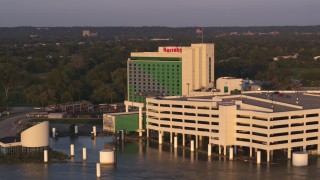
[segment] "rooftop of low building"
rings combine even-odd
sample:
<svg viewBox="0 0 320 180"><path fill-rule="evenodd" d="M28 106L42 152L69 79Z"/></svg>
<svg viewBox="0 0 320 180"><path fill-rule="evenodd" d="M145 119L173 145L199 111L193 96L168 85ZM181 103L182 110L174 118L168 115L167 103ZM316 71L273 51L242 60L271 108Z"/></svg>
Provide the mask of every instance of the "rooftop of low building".
<svg viewBox="0 0 320 180"><path fill-rule="evenodd" d="M320 92L318 91L275 91L264 91L262 92L246 92L241 94L231 95L222 95L224 94L216 95L216 94L201 96L192 96L168 97L162 98L167 100L188 101L201 101L205 102L212 101L219 101L212 98L215 97L224 101L239 101L245 104L264 108L272 110L274 112L278 112L293 111L303 109L320 109Z"/></svg>

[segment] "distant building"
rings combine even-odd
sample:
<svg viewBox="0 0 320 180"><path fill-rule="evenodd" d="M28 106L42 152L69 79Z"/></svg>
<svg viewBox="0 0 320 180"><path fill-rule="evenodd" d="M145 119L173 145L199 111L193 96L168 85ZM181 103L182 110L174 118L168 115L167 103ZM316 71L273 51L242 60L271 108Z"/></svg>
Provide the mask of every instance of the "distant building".
<svg viewBox="0 0 320 180"><path fill-rule="evenodd" d="M297 53L292 54L294 55L284 56L278 56L273 58L274 61L277 61L281 59L294 59L298 58L299 54Z"/></svg>
<svg viewBox="0 0 320 180"><path fill-rule="evenodd" d="M320 60L320 56L316 56L315 55L314 60Z"/></svg>
<svg viewBox="0 0 320 180"><path fill-rule="evenodd" d="M98 33L96 32L92 32L89 30L83 30L82 35L84 37L94 37L98 36Z"/></svg>
<svg viewBox="0 0 320 180"><path fill-rule="evenodd" d="M236 36L240 34L237 32L230 32L231 37L232 36Z"/></svg>
<svg viewBox="0 0 320 180"><path fill-rule="evenodd" d="M83 30L83 35L82 33L83 37L87 37L88 36L89 38L90 34L90 30Z"/></svg>
<svg viewBox="0 0 320 180"><path fill-rule="evenodd" d="M39 36L36 34L31 34L30 37L33 38L37 38Z"/></svg>
<svg viewBox="0 0 320 180"><path fill-rule="evenodd" d="M154 38L150 39L150 41L169 41L174 39L171 38Z"/></svg>

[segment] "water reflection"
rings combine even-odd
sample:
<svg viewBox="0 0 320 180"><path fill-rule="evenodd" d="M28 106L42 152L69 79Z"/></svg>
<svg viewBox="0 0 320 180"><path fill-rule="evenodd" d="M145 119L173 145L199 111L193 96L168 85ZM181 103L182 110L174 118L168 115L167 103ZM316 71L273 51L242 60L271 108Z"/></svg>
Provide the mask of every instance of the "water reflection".
<svg viewBox="0 0 320 180"><path fill-rule="evenodd" d="M194 154L196 153L192 152L190 154L190 159L191 163L194 163Z"/></svg>
<svg viewBox="0 0 320 180"><path fill-rule="evenodd" d="M174 160L177 160L178 156L178 149L176 148L174 148Z"/></svg>
<svg viewBox="0 0 320 180"><path fill-rule="evenodd" d="M188 150L180 148L176 149L171 146L165 145L159 145L155 143L141 140L136 142L122 143L119 142L116 155L117 165L101 165L101 179L319 179L320 171L320 161L318 158L310 162L310 166L300 168L291 166L291 161L281 161L270 164L265 163L259 164L249 161L248 162L236 160L230 161L222 156L213 155L213 157L208 157L206 153L191 152ZM99 162L99 151L113 140L107 137L97 137L94 141L89 137L79 137L75 139L69 138L52 139L52 147L56 150L69 154L70 152L70 145L73 141L75 145L75 156L72 162L65 163L33 164L0 164L0 171L1 179L78 179L96 179L96 168L95 163ZM82 161L82 147L87 147L87 161Z"/></svg>
<svg viewBox="0 0 320 180"><path fill-rule="evenodd" d="M96 148L96 138L93 138L92 143L93 143L93 147Z"/></svg>
<svg viewBox="0 0 320 180"><path fill-rule="evenodd" d="M158 156L158 158L161 162L162 156L162 146L160 143L158 146L158 153L159 151Z"/></svg>

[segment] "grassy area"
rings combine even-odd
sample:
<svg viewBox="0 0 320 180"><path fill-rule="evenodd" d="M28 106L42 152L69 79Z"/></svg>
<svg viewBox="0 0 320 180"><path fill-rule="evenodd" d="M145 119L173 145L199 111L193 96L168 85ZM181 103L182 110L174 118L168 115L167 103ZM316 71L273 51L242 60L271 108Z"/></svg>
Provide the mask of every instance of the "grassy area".
<svg viewBox="0 0 320 180"><path fill-rule="evenodd" d="M26 153L20 153L9 155L0 156L0 164L5 163L43 163L43 152L39 152L39 153L30 154ZM50 162L66 162L69 158L69 156L61 152L55 151L50 151L52 150L48 151L49 161Z"/></svg>
<svg viewBox="0 0 320 180"><path fill-rule="evenodd" d="M98 125L102 125L103 122L102 119L84 119L78 118L74 118L72 119L30 119L29 122L39 122L48 121L52 124L81 124Z"/></svg>

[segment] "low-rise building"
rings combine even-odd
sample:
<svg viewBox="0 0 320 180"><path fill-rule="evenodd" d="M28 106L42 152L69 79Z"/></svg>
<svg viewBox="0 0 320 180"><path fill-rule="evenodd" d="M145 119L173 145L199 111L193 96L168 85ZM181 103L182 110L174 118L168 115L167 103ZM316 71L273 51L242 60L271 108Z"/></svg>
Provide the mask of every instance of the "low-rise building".
<svg viewBox="0 0 320 180"><path fill-rule="evenodd" d="M216 82L216 86L217 90L221 93L228 94L237 94L241 92L243 85L243 79L239 78L229 77L220 77L222 78L218 78Z"/></svg>
<svg viewBox="0 0 320 180"><path fill-rule="evenodd" d="M114 133L120 130L123 130L127 132L138 132L139 128L139 112L127 112L125 113L114 113L104 114L103 117L103 131L110 132ZM145 129L145 122L146 124L145 117L145 113L143 113L143 129Z"/></svg>
<svg viewBox="0 0 320 180"><path fill-rule="evenodd" d="M218 146L219 153L227 154L227 147L242 148L247 148L251 157L255 150L261 150L266 153L268 163L273 150L283 150L287 152L288 158L291 158L291 152L301 150L315 151L320 155L320 136L319 132L320 116L320 95L315 93L299 92L280 92L261 92L257 93L249 92L241 95L215 96L174 97L156 98L147 98L146 103L146 125L147 137L151 131L157 131L160 137L166 133L170 134L170 142L174 134L182 139L182 146L186 145L187 137L193 136L196 142L196 149L200 140L207 138L210 146Z"/></svg>
<svg viewBox="0 0 320 180"><path fill-rule="evenodd" d="M2 155L13 154L22 152L26 153L30 153L41 152L49 147L49 123L48 121L44 121L31 127L27 129L22 132L20 137L9 137L1 138L0 141L0 154Z"/></svg>

